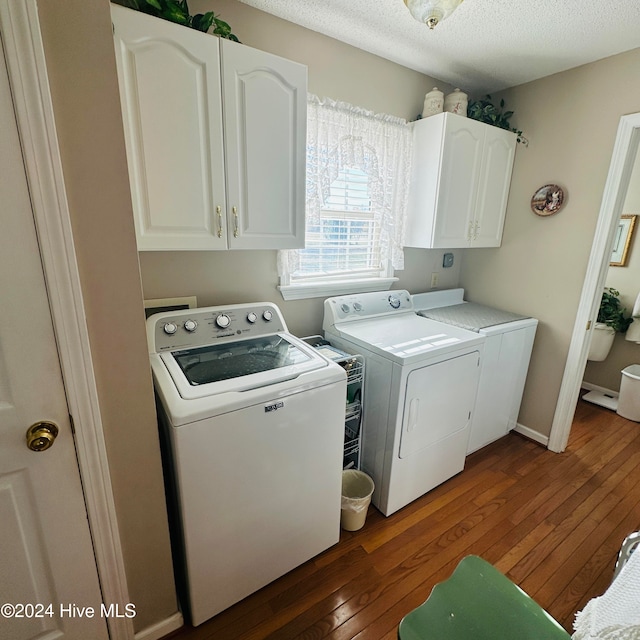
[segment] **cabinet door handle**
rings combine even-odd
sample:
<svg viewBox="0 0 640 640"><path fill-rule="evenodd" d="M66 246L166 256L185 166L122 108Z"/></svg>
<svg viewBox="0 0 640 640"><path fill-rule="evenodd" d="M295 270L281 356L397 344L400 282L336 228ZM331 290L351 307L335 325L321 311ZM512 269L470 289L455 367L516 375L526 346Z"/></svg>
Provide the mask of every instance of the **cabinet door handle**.
<svg viewBox="0 0 640 640"><path fill-rule="evenodd" d="M238 217L237 207L235 205L233 208L232 206L232 211L234 222L234 233L233 231L234 238L237 238L239 234Z"/></svg>
<svg viewBox="0 0 640 640"><path fill-rule="evenodd" d="M216 208L217 220L218 227L217 232L217 237L221 239L223 234L222 229L222 213L221 206L217 204Z"/></svg>

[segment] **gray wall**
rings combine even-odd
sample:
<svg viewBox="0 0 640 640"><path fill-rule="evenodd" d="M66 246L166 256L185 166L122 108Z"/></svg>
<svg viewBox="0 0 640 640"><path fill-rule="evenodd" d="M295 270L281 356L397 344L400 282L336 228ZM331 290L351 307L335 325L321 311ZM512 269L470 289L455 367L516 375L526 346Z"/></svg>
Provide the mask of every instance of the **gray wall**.
<svg viewBox="0 0 640 640"><path fill-rule="evenodd" d="M141 290L116 76L109 1L105 0L40 0L38 5L66 187L100 405L130 597L136 608L135 627L138 631L177 612L153 394L145 332Z"/></svg>

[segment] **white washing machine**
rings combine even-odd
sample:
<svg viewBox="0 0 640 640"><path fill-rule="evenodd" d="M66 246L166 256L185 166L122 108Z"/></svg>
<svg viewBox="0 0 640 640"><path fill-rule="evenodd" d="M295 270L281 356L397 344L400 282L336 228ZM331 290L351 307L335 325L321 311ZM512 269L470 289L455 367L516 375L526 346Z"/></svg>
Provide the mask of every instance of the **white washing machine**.
<svg viewBox="0 0 640 640"><path fill-rule="evenodd" d="M476 332L486 337L483 362L477 401L469 440L468 453L475 451L504 436L516 426L538 321L533 318L471 302L464 301L464 289L457 288L412 295L414 307L422 316Z"/></svg>
<svg viewBox="0 0 640 640"><path fill-rule="evenodd" d="M409 293L405 291L367 293L330 298L325 301L323 329L327 340L348 352L363 354L365 361L364 400L362 430L362 469L373 477L376 486L372 501L383 514L388 516L464 469L470 425L476 399L484 337L476 333L420 317L415 313Z"/></svg>
<svg viewBox="0 0 640 640"><path fill-rule="evenodd" d="M167 312L151 316L146 323L152 370L158 399L169 501L174 517L173 538L182 597L193 625L197 625L338 542L340 530L341 479L346 387L345 369L319 355L313 348L289 334L279 309L270 302Z"/></svg>

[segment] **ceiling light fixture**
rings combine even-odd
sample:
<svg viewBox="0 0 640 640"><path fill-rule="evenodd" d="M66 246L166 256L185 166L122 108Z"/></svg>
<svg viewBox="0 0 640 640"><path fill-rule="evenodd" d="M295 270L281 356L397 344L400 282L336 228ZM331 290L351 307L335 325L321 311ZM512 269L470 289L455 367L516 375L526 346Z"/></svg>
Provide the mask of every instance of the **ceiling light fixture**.
<svg viewBox="0 0 640 640"><path fill-rule="evenodd" d="M426 24L430 29L434 29L441 21L445 19L461 4L463 0L404 0L405 4L414 18L418 21Z"/></svg>

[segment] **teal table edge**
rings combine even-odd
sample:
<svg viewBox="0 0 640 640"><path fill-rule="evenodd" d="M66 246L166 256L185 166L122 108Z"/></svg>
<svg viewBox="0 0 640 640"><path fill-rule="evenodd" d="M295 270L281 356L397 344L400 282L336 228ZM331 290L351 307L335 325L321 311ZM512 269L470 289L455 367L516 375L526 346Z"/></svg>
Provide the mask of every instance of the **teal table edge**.
<svg viewBox="0 0 640 640"><path fill-rule="evenodd" d="M450 578L434 587L428 599L401 620L398 631L398 640L570 640L570 636L561 625L521 589L489 563L477 556L470 555L461 560Z"/></svg>

